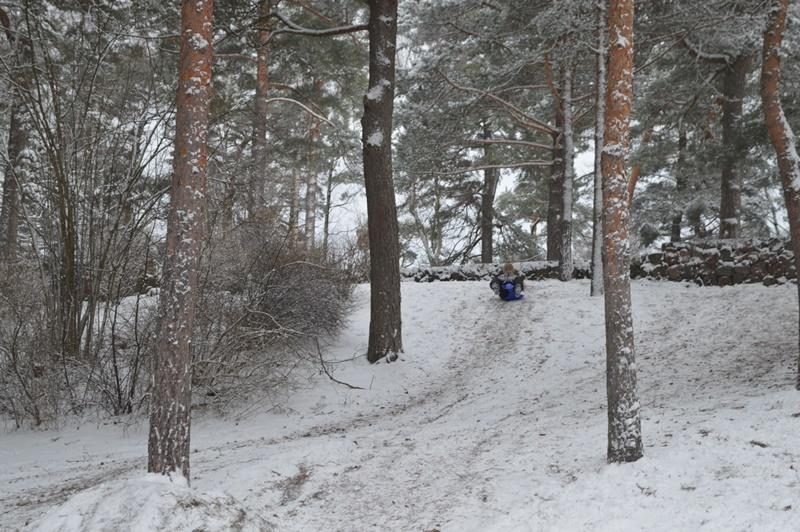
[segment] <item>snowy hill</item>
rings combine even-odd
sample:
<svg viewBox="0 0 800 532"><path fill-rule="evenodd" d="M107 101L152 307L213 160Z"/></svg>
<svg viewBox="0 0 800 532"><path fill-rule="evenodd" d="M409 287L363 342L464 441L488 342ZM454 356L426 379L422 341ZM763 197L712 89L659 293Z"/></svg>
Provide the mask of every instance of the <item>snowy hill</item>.
<svg viewBox="0 0 800 532"><path fill-rule="evenodd" d="M336 378L365 389L348 389L317 374L307 388L286 400L283 410L251 415L238 422L207 417L195 419L192 437L192 488L204 492L225 492L280 531L333 530L475 530L796 530L800 517L800 458L796 440L800 427L800 393L793 390L797 348L797 288L746 285L722 288L635 281L633 293L645 458L635 464L610 466L605 464L606 426L602 299L588 297L588 281L531 283L526 299L508 304L495 299L485 283L403 283L405 353L397 363L370 366L361 358L332 365ZM0 432L0 530L19 529L78 492L104 481L142 477L145 466L146 426L125 427L96 423L54 431ZM326 349L326 359L345 360L366 351L369 288L360 286L351 323L338 341Z"/></svg>

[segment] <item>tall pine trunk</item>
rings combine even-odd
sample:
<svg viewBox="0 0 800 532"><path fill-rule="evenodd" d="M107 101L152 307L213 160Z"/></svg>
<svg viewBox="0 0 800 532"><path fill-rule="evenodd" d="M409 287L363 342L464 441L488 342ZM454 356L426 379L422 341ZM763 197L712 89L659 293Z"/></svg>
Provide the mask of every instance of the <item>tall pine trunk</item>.
<svg viewBox="0 0 800 532"><path fill-rule="evenodd" d="M676 181L676 196L677 208L672 220L670 242L677 242L681 241L681 234L684 205L684 195L688 185L688 181L686 165L686 160L687 134L683 119L680 119L678 127L678 152L677 161L675 169Z"/></svg>
<svg viewBox="0 0 800 532"><path fill-rule="evenodd" d="M792 129L786 118L780 97L782 73L781 68L781 49L786 23L789 0L771 0L768 23L763 38L761 82L761 94L767 129L770 140L776 152L786 206L791 238L797 271L800 272L800 158L798 154L796 138ZM796 386L800 390L800 349L798 355L798 370ZM798 284L798 300L800 303L800 284Z"/></svg>
<svg viewBox="0 0 800 532"><path fill-rule="evenodd" d="M740 168L746 151L743 145L742 121L743 105L745 94L747 75L750 69L750 55L741 54L726 68L723 86L723 98L722 133L723 155L721 176L720 223L720 238L736 238L739 234L741 203L742 175Z"/></svg>
<svg viewBox="0 0 800 532"><path fill-rule="evenodd" d="M598 0L598 49L596 57L595 116L595 125L594 184L592 241L592 276L590 288L590 296L598 296L603 294L602 238L603 201L602 190L602 154L604 141L603 134L605 115L606 70L607 50L607 5L606 0Z"/></svg>
<svg viewBox="0 0 800 532"><path fill-rule="evenodd" d="M333 184L334 166L332 165L329 170L326 185L325 203L324 208L323 229L322 252L324 259L328 259L329 238L330 232L330 216L332 208L332 198Z"/></svg>
<svg viewBox="0 0 800 532"><path fill-rule="evenodd" d="M294 247L297 243L298 239L299 207L299 199L300 179L298 167L300 163L300 158L298 154L295 159L295 164L292 168L292 172L289 193L289 209L287 233L287 243L290 247Z"/></svg>
<svg viewBox="0 0 800 532"><path fill-rule="evenodd" d="M573 82L573 70L572 65L567 65L563 79L562 96L561 100L563 108L562 114L563 118L563 178L562 199L563 203L560 235L561 239L561 254L559 258L559 276L561 281L567 281L573 278L572 231L572 216L574 169L574 142L572 100Z"/></svg>
<svg viewBox="0 0 800 532"><path fill-rule="evenodd" d="M266 216L268 198L266 189L267 185L266 171L267 155L267 116L269 81L269 42L271 30L271 0L260 0L258 6L258 15L256 37L257 48L256 61L256 86L253 122L254 126L253 164L251 171L247 197L248 217L263 222Z"/></svg>
<svg viewBox="0 0 800 532"><path fill-rule="evenodd" d="M317 152L320 135L320 125L318 119L312 117L309 132L308 161L308 165L306 177L305 216L305 223L304 227L306 248L312 251L315 247L316 223L316 216L318 205L318 156ZM321 82L314 81L315 90L321 88ZM318 90L314 91L318 94Z"/></svg>
<svg viewBox="0 0 800 532"><path fill-rule="evenodd" d="M606 94L606 111L604 133L605 144L602 157L604 218L603 222L605 313L608 413L608 451L607 458L609 462L632 462L643 456L640 414L637 386L630 284L629 211L628 184L626 174L626 159L630 149L630 123L633 92L633 42L634 0L610 0L608 17L609 39L608 84Z"/></svg>
<svg viewBox="0 0 800 532"><path fill-rule="evenodd" d="M559 100L554 102L555 110L555 128L558 132L552 135L552 154L553 160L549 182L547 226L547 253L546 257L548 261L560 261L561 255L561 226L563 203L563 188L564 168L563 137L562 133L563 123L563 109Z"/></svg>
<svg viewBox="0 0 800 532"><path fill-rule="evenodd" d="M211 97L213 0L183 0L181 8L181 38L178 87L176 98L176 130L174 166L166 241L166 252L160 296L158 341L153 364L153 382L148 449L148 471L163 474L179 471L188 481L190 477L190 422L192 367L191 345L198 285L199 262L205 227L208 119Z"/></svg>
<svg viewBox="0 0 800 532"><path fill-rule="evenodd" d="M370 11L368 24L369 38L369 90L364 99L364 114L362 120L362 131L364 174L367 202L370 257L371 309L369 340L367 358L371 363L385 357L392 361L402 351L398 224L392 170L392 154L391 149L395 71L397 16L398 0L369 0Z"/></svg>
<svg viewBox="0 0 800 532"><path fill-rule="evenodd" d="M12 100L8 139L8 154L2 192L2 209L0 213L0 258L15 260L18 246L18 233L20 208L22 199L19 185L30 180L32 161L27 149L29 142L28 136L33 127L25 103L25 95L31 86L32 52L31 42L26 38L12 32L10 19L4 9L2 15L7 37L14 50L13 65L15 73L10 94Z"/></svg>
<svg viewBox="0 0 800 532"><path fill-rule="evenodd" d="M484 179L481 200L481 211L480 215L481 233L481 263L491 263L493 259L494 203L497 185L497 169L493 168L486 168L484 171ZM484 164L489 165L493 164L493 156L491 144L484 144ZM484 122L484 127L483 136L487 141L493 137L489 122Z"/></svg>
<svg viewBox="0 0 800 532"><path fill-rule="evenodd" d="M2 210L0 214L0 241L3 257L9 260L15 259L18 243L19 206L20 202L18 184L22 179L20 170L22 166L21 161L24 148L27 143L27 133L20 122L20 114L22 110L19 101L12 109L9 128L8 147L8 160L5 173L2 194Z"/></svg>

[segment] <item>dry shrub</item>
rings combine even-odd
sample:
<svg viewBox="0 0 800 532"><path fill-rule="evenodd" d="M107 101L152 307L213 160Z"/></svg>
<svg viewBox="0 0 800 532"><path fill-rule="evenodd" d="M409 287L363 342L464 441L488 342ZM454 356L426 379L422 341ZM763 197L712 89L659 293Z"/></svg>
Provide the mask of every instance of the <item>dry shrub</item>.
<svg viewBox="0 0 800 532"><path fill-rule="evenodd" d="M36 426L54 420L59 410L60 398L64 388L64 380L60 375L61 363L58 359L55 342L50 333L53 329L47 312L46 290L35 271L35 265L20 261L14 264L0 264L0 415L10 417L19 428L28 419Z"/></svg>
<svg viewBox="0 0 800 532"><path fill-rule="evenodd" d="M226 238L213 241L206 250L204 275L196 322L194 346L194 378L196 389L201 396L212 397L215 405L223 405L286 387L298 366L317 360L315 341L321 337L335 335L343 324L352 290L349 273L333 262L324 260L318 252L304 250L297 244L292 245L287 239L244 225Z"/></svg>

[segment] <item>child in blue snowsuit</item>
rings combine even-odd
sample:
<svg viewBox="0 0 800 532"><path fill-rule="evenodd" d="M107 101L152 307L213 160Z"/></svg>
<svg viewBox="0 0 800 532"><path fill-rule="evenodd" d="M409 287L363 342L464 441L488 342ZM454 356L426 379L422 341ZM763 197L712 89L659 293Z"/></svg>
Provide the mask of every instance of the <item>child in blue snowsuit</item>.
<svg viewBox="0 0 800 532"><path fill-rule="evenodd" d="M516 271L511 263L506 263L503 268L503 271L494 277L490 283L492 289L502 300L511 301L523 298L524 284L524 277Z"/></svg>

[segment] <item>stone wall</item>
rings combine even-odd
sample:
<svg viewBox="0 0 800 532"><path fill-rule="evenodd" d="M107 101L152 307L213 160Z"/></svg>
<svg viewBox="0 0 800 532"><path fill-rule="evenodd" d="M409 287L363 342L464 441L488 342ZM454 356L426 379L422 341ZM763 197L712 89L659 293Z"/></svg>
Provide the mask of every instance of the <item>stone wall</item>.
<svg viewBox="0 0 800 532"><path fill-rule="evenodd" d="M681 242L664 244L661 251L646 254L633 261L631 270L632 278L660 279L674 281L688 281L703 285L723 286L744 283L762 283L767 286L786 283L789 279L796 279L796 269L790 243L776 239L766 241L738 240L725 240L694 242Z"/></svg>
<svg viewBox="0 0 800 532"><path fill-rule="evenodd" d="M691 282L703 285L722 286L745 283L762 283L767 286L785 283L796 278L794 255L788 242L773 239L768 241L732 240L668 243L663 245L661 251L647 253L633 259L631 267L631 278ZM487 281L501 270L502 264L469 264L438 267L417 267L400 270L404 280L420 282L445 281ZM513 264L529 280L559 279L558 263L554 261L537 261ZM575 261L574 277L578 279L586 279L592 276L589 262Z"/></svg>
<svg viewBox="0 0 800 532"><path fill-rule="evenodd" d="M502 264L496 263L492 264L469 264L435 267L424 266L402 269L400 274L404 279L419 282L446 281L474 281L483 280L488 281L502 269ZM558 263L554 261L536 261L530 262L514 263L515 268L530 280L558 279L559 275ZM591 272L589 263L575 260L574 273L575 278L580 279L591 278Z"/></svg>

